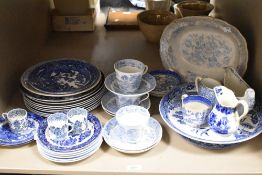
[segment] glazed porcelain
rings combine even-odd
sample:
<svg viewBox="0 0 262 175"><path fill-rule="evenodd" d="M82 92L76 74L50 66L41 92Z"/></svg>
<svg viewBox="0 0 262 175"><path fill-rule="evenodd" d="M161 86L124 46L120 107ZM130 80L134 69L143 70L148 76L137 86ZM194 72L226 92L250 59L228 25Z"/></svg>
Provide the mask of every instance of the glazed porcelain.
<svg viewBox="0 0 262 175"><path fill-rule="evenodd" d="M218 103L216 104L209 115L208 122L209 125L211 129L220 134L230 135L231 134L237 131L238 128L240 124L240 120L245 117L248 112L248 104L243 100L238 100L235 96L234 92L224 86L215 86L214 90L216 97ZM243 110L240 112L238 111L241 111L237 109L238 106L242 106Z"/></svg>
<svg viewBox="0 0 262 175"><path fill-rule="evenodd" d="M21 134L27 130L28 124L27 111L25 109L17 108L15 109L13 109L6 113L4 113L3 112L2 117L4 117L6 121L9 125L10 128L12 132L17 134Z"/></svg>
<svg viewBox="0 0 262 175"><path fill-rule="evenodd" d="M161 116L165 123L172 129L179 134L197 142L203 142L207 144L218 144L223 148L230 145L240 143L251 139L259 135L262 131L262 108L260 104L256 102L254 109L249 112L241 121L237 131L230 135L226 135L216 133L215 131L211 129L209 125L204 125L199 128L194 128L186 124L183 119L181 108L182 104L181 103L181 98L182 94L189 94L195 92L196 94L196 91L194 83L187 83L178 86L171 91L161 99L159 108ZM215 146L218 147L218 145Z"/></svg>
<svg viewBox="0 0 262 175"><path fill-rule="evenodd" d="M27 115L27 128L23 133L19 134L12 131L9 125L6 121L1 115L0 118L0 145L2 146L6 146L11 147L20 146L31 142L34 140L34 136L36 133L36 131L40 123L44 121L45 120L41 117L37 115L30 112L28 112Z"/></svg>
<svg viewBox="0 0 262 175"><path fill-rule="evenodd" d="M213 78L219 81L223 81L224 75L224 67L230 66L236 69L237 72L242 76L246 71L248 59L248 54L247 45L245 39L235 27L222 20L215 18L203 16L192 16L190 17L186 17L175 20L166 27L161 37L160 44L160 54L162 62L165 68L169 70L177 71L186 81L191 82L195 80L196 76Z"/></svg>
<svg viewBox="0 0 262 175"><path fill-rule="evenodd" d="M116 73L116 77L118 86L122 91L131 92L132 92L136 91L139 87L141 82L142 76L142 75L146 73L148 69L148 67L141 62L137 60L133 59L125 59L117 61L114 65L114 68Z"/></svg>
<svg viewBox="0 0 262 175"><path fill-rule="evenodd" d="M183 94L182 97L182 110L183 118L186 124L193 127L199 127L202 125L207 123L207 117L212 107L212 103L206 98L198 95L191 95Z"/></svg>
<svg viewBox="0 0 262 175"><path fill-rule="evenodd" d="M140 106L132 105L128 106L126 106L119 109L116 113L116 119L119 124L123 129L124 135L123 133L124 139L125 141L131 143L136 143L140 141L143 136L145 131L145 127L147 124L150 117L149 111L146 109Z"/></svg>
<svg viewBox="0 0 262 175"><path fill-rule="evenodd" d="M116 103L119 108L126 106L133 105L140 105L141 103L149 98L149 94L148 93L144 95L132 96L120 95L116 95L117 99L116 97Z"/></svg>
<svg viewBox="0 0 262 175"><path fill-rule="evenodd" d="M81 134L81 133L85 132L85 130L89 129L88 125L87 114L88 113L86 109L78 107L77 108L73 108L68 111L67 113L67 117L69 122L72 126L72 134L77 135Z"/></svg>
<svg viewBox="0 0 262 175"><path fill-rule="evenodd" d="M155 71L151 71L150 74L155 77L156 81L156 85L155 89L150 92L150 95L158 97L161 97L168 93L171 90L176 86L180 84L182 80L180 75L177 73L173 71L165 70L153 70Z"/></svg>
<svg viewBox="0 0 262 175"><path fill-rule="evenodd" d="M255 92L245 81L237 72L234 68L230 67L226 67L225 69L224 78L224 86L225 86L233 91L237 97L239 99L243 100L247 102L249 107L249 110L253 109L253 108L255 104Z"/></svg>
<svg viewBox="0 0 262 175"><path fill-rule="evenodd" d="M215 106L216 101L216 97L213 89L215 86L220 86L221 84L220 82L214 79L210 78L208 78L196 77L195 82L195 84L198 94L210 100L213 106L214 104Z"/></svg>
<svg viewBox="0 0 262 175"><path fill-rule="evenodd" d="M116 74L117 73L112 73L105 78L105 82L104 83L106 88L113 93L117 95L123 95L131 97L132 96L138 96L146 94L151 92L156 86L156 81L155 79L152 75L148 74L144 74L142 77L141 83L138 89L134 92L129 92L120 89L117 83Z"/></svg>
<svg viewBox="0 0 262 175"><path fill-rule="evenodd" d="M102 76L100 71L94 66L81 60L69 59L59 59L40 63L35 65L31 67L25 71L21 78L21 83L24 88L29 91L40 95L49 96L67 96L82 93L88 91L98 84Z"/></svg>
<svg viewBox="0 0 262 175"><path fill-rule="evenodd" d="M53 113L55 114L51 114L47 119L48 125L48 133L51 140L57 141L66 140L68 137L69 133L73 131L73 126L68 121L67 115L63 113Z"/></svg>
<svg viewBox="0 0 262 175"><path fill-rule="evenodd" d="M156 146L161 141L162 135L162 128L158 121L155 119L151 117L148 121L146 126L145 127L145 131L143 136L138 143L131 143L126 141L124 134L123 128L119 126L119 124L116 119L115 117L114 117L107 122L104 127L103 130L102 134L105 141L109 146L116 150L121 152L130 154L141 153L149 150Z"/></svg>
<svg viewBox="0 0 262 175"><path fill-rule="evenodd" d="M108 92L103 96L103 97L101 101L102 108L110 115L114 116L116 113L120 108L120 106L119 108L116 102L117 100L117 95L112 94L114 93ZM148 97L147 99L141 102L139 106L141 106L147 109L149 109L151 105L150 99Z"/></svg>

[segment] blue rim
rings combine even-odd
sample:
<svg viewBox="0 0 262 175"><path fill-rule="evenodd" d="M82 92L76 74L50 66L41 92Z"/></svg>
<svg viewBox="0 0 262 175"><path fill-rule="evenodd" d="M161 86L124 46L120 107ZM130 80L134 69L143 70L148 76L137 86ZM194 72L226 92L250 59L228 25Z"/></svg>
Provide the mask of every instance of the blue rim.
<svg viewBox="0 0 262 175"><path fill-rule="evenodd" d="M8 124L4 124L6 125L1 126L1 131L3 129L7 132L5 136L7 137L7 136L16 138L20 138L20 140L14 140L10 141L6 140L7 141L0 139L0 146L18 146L26 144L32 142L34 140L34 136L37 128L35 128L35 131L33 131L25 135L19 137L19 135L11 132L9 129L7 130L5 129L10 128L8 126ZM38 115L30 112L28 112L28 118L31 119L32 119L40 125L41 123L45 121L45 119ZM4 134L4 132L1 132L0 133L0 134Z"/></svg>
<svg viewBox="0 0 262 175"><path fill-rule="evenodd" d="M199 95L190 95L188 96L183 99L184 103L187 103L191 101L196 101L200 103L205 104L209 106L213 106L212 105L211 101L206 98Z"/></svg>

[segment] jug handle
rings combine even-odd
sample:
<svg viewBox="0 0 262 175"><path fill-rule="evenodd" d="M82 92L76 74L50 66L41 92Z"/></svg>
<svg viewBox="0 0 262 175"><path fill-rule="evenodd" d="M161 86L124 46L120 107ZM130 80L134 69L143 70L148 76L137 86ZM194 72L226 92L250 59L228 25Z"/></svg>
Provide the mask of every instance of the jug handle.
<svg viewBox="0 0 262 175"><path fill-rule="evenodd" d="M198 86L199 81L203 80L202 79L202 77L197 76L195 79L195 86L197 93L199 89Z"/></svg>
<svg viewBox="0 0 262 175"><path fill-rule="evenodd" d="M239 122L244 116L246 116L249 110L249 108L247 102L244 100L239 100L237 106L240 105L244 106L243 107L243 113L241 115L237 117L237 121Z"/></svg>

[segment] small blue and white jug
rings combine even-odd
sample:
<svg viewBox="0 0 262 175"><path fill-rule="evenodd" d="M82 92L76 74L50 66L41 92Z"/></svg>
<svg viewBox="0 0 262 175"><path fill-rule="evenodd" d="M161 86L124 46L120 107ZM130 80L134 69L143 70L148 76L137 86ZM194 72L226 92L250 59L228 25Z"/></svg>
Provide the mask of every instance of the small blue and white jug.
<svg viewBox="0 0 262 175"><path fill-rule="evenodd" d="M208 123L211 129L220 134L227 135L229 135L237 131L238 127L239 127L240 121L243 117L245 117L248 112L248 105L246 101L242 100L238 100L235 96L234 92L224 86L218 86L214 87L215 97L216 95L217 102L210 113L208 117ZM238 108L241 104L242 108Z"/></svg>

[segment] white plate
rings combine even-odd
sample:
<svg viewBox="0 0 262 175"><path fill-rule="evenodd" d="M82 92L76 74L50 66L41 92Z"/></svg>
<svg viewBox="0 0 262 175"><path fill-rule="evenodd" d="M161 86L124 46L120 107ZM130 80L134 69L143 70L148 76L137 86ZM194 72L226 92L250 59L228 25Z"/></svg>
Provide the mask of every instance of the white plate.
<svg viewBox="0 0 262 175"><path fill-rule="evenodd" d="M106 143L113 148L121 152L128 153L140 153L148 150L153 148L155 146L161 141L162 135L162 128L158 121L151 117L149 120L147 128L145 133L141 140L137 143L129 143L124 139L123 138L123 130L119 125L115 117L111 119L105 124L105 125L102 132L103 137Z"/></svg>
<svg viewBox="0 0 262 175"><path fill-rule="evenodd" d="M246 41L239 31L233 26L221 20L211 17L195 16L178 19L173 22L166 27L161 37L160 44L160 52L162 63L166 69L177 71L185 80L189 82L194 80L196 76L209 77L222 81L224 76L224 67L230 66L236 69L239 74L243 76L247 68L248 57L248 53Z"/></svg>

